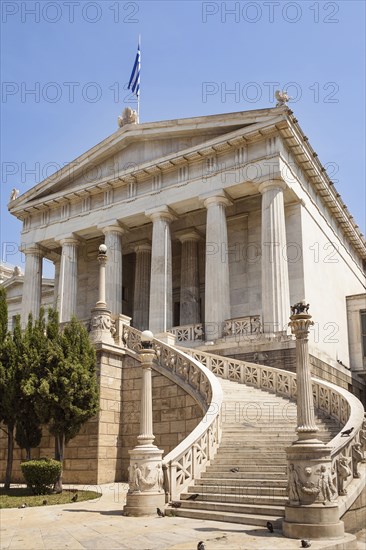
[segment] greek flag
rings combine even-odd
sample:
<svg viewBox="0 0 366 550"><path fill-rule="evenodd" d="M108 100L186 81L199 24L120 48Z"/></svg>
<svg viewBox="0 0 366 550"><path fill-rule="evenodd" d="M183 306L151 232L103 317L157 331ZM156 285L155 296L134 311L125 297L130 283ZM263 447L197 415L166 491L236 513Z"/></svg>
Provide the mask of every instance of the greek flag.
<svg viewBox="0 0 366 550"><path fill-rule="evenodd" d="M130 79L128 86L128 87L137 98L139 98L140 90L140 65L141 61L140 42L138 44L138 48L135 60Z"/></svg>

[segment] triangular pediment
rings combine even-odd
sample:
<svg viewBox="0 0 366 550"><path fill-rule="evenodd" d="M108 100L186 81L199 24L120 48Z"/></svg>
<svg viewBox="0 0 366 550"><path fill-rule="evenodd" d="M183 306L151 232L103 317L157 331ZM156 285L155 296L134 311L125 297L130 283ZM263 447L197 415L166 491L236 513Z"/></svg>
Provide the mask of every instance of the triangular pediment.
<svg viewBox="0 0 366 550"><path fill-rule="evenodd" d="M22 208L39 201L76 192L82 193L83 189L114 178L127 172L133 172L141 167L168 159L172 156L188 154L200 147L207 146L224 137L269 123L281 117L282 109L273 108L252 111L248 111L192 118L140 124L128 124L48 178L37 185L10 203L9 208L14 213Z"/></svg>

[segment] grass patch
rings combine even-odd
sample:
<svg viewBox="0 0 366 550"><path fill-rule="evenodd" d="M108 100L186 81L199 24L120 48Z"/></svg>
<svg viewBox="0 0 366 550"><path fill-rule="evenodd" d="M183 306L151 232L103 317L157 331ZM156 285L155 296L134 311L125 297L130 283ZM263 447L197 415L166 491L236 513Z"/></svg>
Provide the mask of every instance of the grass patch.
<svg viewBox="0 0 366 550"><path fill-rule="evenodd" d="M18 487L7 490L0 488L0 509L9 508L17 508L25 504L29 507L40 506L46 506L60 504L74 504L73 498L77 493L77 498L76 502L98 499L101 495L101 493L92 491L64 489L62 493L58 494L38 495L34 495L31 490L25 487L20 488Z"/></svg>

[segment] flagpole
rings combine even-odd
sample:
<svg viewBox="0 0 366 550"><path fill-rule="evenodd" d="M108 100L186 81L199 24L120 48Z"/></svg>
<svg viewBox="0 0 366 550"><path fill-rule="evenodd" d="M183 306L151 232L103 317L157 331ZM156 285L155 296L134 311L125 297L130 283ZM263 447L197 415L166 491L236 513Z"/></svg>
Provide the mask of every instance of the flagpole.
<svg viewBox="0 0 366 550"><path fill-rule="evenodd" d="M140 84L139 87L139 93L137 99L138 103L137 104L137 121L139 124L140 120L140 100L141 86ZM139 34L138 47L139 47L140 55L140 68L141 66L141 34ZM141 79L141 67L140 70L140 75L139 79ZM141 82L139 83L141 84Z"/></svg>
<svg viewBox="0 0 366 550"><path fill-rule="evenodd" d="M167 330L167 286L168 266L168 260L167 256L168 250L168 224L165 225L164 246L164 332L168 331Z"/></svg>

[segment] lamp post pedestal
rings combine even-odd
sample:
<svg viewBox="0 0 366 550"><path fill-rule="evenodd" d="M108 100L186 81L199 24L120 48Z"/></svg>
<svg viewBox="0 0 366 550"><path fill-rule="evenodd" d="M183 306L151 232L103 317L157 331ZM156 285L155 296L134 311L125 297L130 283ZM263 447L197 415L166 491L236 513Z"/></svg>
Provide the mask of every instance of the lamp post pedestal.
<svg viewBox="0 0 366 550"><path fill-rule="evenodd" d="M283 533L286 537L302 539L342 539L344 535L344 524L339 519L339 508L337 500L337 492L333 479L336 472L332 472L331 459L331 449L317 438L318 429L315 420L308 347L308 340L309 328L314 324L308 311L309 307L304 301L292 307L291 321L289 325L296 339L297 387L297 430L298 438L291 446L286 449L288 472L288 501L285 507L285 518L282 525Z"/></svg>
<svg viewBox="0 0 366 550"><path fill-rule="evenodd" d="M99 297L95 307L91 311L91 325L90 338L94 343L115 344L113 336L115 333L115 327L111 315L111 311L107 308L105 287L106 281L105 274L106 268L106 264L108 260L107 251L107 247L102 244L99 248L98 260L100 265L99 270Z"/></svg>
<svg viewBox="0 0 366 550"><path fill-rule="evenodd" d="M143 347L139 352L142 370L142 377L140 423L140 434L137 438L138 444L130 451L129 482L129 489L126 504L123 511L125 515L141 516L148 515L156 515L158 508L164 509L165 503L164 478L162 460L163 451L154 445L152 403L152 365L156 355L152 345L153 334L149 331L143 331L141 343Z"/></svg>

